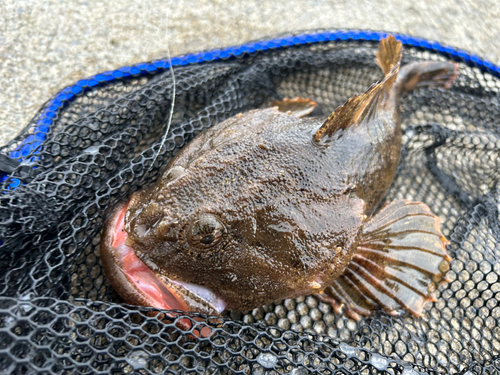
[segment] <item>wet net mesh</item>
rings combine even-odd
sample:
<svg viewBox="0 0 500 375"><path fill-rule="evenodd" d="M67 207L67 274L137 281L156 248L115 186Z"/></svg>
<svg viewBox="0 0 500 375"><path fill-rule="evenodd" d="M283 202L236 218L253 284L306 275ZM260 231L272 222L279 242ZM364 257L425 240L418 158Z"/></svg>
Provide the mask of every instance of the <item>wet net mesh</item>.
<svg viewBox="0 0 500 375"><path fill-rule="evenodd" d="M443 373L494 374L500 370L499 190L500 119L500 80L455 54L461 68L452 89L423 89L401 97L404 144L400 169L386 200L406 199L425 202L443 221L443 232L451 242L447 250L453 259L448 277L452 281L439 287L437 303L427 303L422 319L406 314L390 316L380 310L358 322L333 312L331 307L311 296L273 303L246 313L228 312L224 318L195 320L189 332L177 327L175 319L153 309L125 305L109 285L103 273L99 257L99 237L103 222L114 206L156 179L162 166L199 132L243 111L268 106L270 101L284 97L306 96L319 103L315 114L327 115L350 96L361 92L382 76L374 60L377 42L341 39L334 42L304 43L175 67L176 95L171 131L155 163L151 166L167 121L172 102L172 78L168 68L144 69L110 79L80 81L57 109L49 102L19 135L2 149L4 154L24 157L24 161L3 184L0 206L0 373L68 373L311 374L394 374ZM403 63L418 60L443 60L451 57L428 49L404 46ZM212 334L202 339L194 332L211 325ZM49 117L50 128L41 119Z"/></svg>

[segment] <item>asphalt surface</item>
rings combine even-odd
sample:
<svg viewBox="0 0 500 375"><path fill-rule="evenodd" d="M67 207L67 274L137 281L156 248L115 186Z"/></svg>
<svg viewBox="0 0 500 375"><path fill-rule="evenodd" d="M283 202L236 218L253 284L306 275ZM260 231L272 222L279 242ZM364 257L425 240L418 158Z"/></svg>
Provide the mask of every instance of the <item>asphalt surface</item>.
<svg viewBox="0 0 500 375"><path fill-rule="evenodd" d="M462 0L423 1L407 0L339 0L237 1L233 0L165 1L156 0L142 1L118 0L93 1L19 0L0 0L0 144L4 144L26 125L43 103L62 88L88 76L125 65L166 57L168 45L172 56L202 50L233 45L279 33L321 28L353 28L379 30L409 34L449 44L477 54L500 65L500 6L497 0L466 1Z"/></svg>

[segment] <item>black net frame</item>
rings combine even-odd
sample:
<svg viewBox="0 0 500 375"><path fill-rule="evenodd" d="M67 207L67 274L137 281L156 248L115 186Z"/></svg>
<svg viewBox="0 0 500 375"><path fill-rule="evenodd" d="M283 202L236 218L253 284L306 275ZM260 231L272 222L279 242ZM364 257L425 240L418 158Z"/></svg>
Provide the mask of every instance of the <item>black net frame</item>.
<svg viewBox="0 0 500 375"><path fill-rule="evenodd" d="M500 293L498 249L500 239L497 184L499 173L500 131L496 121L500 113L500 68L458 49L399 34L404 45L403 63L418 60L456 60L460 66L459 74L451 90L423 89L401 97L404 144L402 162L386 202L404 198L422 201L444 220L443 232L451 242L447 250L454 259L448 276L452 282L439 287L437 302L426 305L423 319L408 315L390 316L380 310L358 322L333 313L332 308L310 296L273 303L246 313L229 312L223 319L180 315L175 318L153 309L125 305L107 283L99 261L99 233L112 208L136 190L153 182L166 162L200 131L240 112L269 105L270 100L296 96L309 97L319 103L317 114L328 114L350 96L363 90L382 76L374 61L377 42L385 33L337 30L282 36L227 49L211 51L172 59L177 83L173 121L167 140L152 166L172 103L172 82L168 61L157 61L99 74L65 89L48 101L20 134L1 149L3 153L23 161L4 181L0 198L0 264L3 270L0 280L0 371L7 373L151 373L334 374L497 373L500 368ZM191 319L193 327L187 331L177 327L179 319ZM208 325L213 333L201 339L197 332Z"/></svg>

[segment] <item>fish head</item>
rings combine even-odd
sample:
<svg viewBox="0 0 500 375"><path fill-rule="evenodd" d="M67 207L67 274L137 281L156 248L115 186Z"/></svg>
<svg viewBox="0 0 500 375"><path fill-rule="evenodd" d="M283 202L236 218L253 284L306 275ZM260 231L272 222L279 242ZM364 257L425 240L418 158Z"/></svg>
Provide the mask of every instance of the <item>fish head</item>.
<svg viewBox="0 0 500 375"><path fill-rule="evenodd" d="M302 150L293 150L293 140L284 140L282 152L278 140L273 141L274 150L270 150L259 138L259 122L253 121L252 137L244 137L245 126L230 126L201 134L169 164L155 185L135 193L128 204L123 222L123 231L127 237L124 243L153 274L168 285L180 307L192 311L219 313L224 309L245 311L276 300L319 292L341 272L350 259L361 223L364 205L343 195L326 199L302 186L292 186L300 173L303 177L307 172L296 172L297 166L291 167L286 155L294 152L305 154ZM273 118L277 111L261 111ZM269 135L261 134L262 139L268 139ZM299 121L293 118L285 121Z"/></svg>

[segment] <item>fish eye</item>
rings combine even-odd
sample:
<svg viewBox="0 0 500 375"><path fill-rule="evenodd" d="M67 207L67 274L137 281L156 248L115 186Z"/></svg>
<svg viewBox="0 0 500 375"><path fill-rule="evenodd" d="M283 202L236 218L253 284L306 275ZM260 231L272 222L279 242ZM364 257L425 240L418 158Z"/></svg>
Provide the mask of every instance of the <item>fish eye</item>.
<svg viewBox="0 0 500 375"><path fill-rule="evenodd" d="M193 221L190 226L187 233L187 241L191 246L202 249L210 248L218 244L221 240L226 230L225 226L218 218L211 214L205 213L201 213L197 220Z"/></svg>

